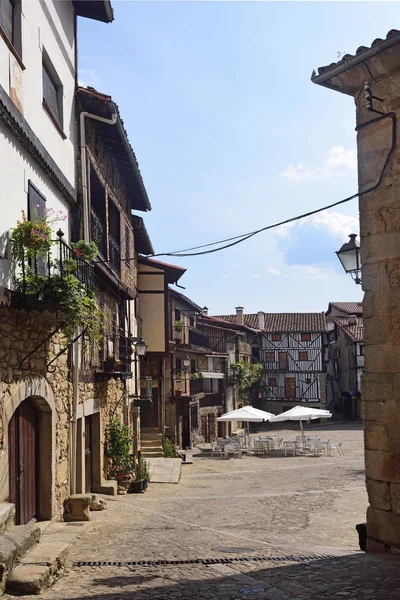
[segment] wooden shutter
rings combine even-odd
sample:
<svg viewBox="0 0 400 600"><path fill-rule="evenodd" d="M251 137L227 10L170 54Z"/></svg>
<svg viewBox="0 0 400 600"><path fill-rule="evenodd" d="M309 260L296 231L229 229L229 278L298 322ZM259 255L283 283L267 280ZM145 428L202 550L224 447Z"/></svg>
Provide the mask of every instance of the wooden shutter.
<svg viewBox="0 0 400 600"><path fill-rule="evenodd" d="M296 382L295 378L286 378L285 381L285 398L292 399L296 398Z"/></svg>
<svg viewBox="0 0 400 600"><path fill-rule="evenodd" d="M0 0L0 25L5 32L10 41L13 42L13 26L14 12L14 8L12 0Z"/></svg>
<svg viewBox="0 0 400 600"><path fill-rule="evenodd" d="M125 225L125 257L126 259L130 258L131 254L130 245L130 229L128 225ZM131 265L130 260L126 260L125 263L129 268Z"/></svg>
<svg viewBox="0 0 400 600"><path fill-rule="evenodd" d="M44 195L40 193L38 189L34 186L30 180L28 182L28 220L32 220L35 216L40 219L44 219L46 212L46 199ZM39 253L36 260L37 266L37 274L42 275L46 275L46 257L43 253Z"/></svg>
<svg viewBox="0 0 400 600"><path fill-rule="evenodd" d="M287 368L287 353L285 352L279 352L279 369L284 370L288 369Z"/></svg>
<svg viewBox="0 0 400 600"><path fill-rule="evenodd" d="M47 105L58 124L61 126L61 115L59 97L57 86L53 80L46 66L43 63L42 67L43 75L43 99Z"/></svg>

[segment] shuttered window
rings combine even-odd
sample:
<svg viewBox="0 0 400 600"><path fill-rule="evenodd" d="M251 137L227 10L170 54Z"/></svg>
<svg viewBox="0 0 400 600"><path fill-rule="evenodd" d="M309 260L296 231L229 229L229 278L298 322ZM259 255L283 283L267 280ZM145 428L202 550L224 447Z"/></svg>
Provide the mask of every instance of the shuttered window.
<svg viewBox="0 0 400 600"><path fill-rule="evenodd" d="M131 254L130 247L130 230L128 225L125 225L125 254L126 254L125 258L127 259L129 258ZM128 267L132 266L129 260L126 260L125 263Z"/></svg>
<svg viewBox="0 0 400 600"><path fill-rule="evenodd" d="M0 0L0 25L5 32L10 41L13 43L13 37L14 37L13 33L14 11L14 4L12 0Z"/></svg>
<svg viewBox="0 0 400 600"><path fill-rule="evenodd" d="M267 352L266 353L266 362L274 362L275 360L275 353L273 352L269 351Z"/></svg>
<svg viewBox="0 0 400 600"><path fill-rule="evenodd" d="M28 220L33 220L35 217L41 220L44 219L46 210L46 199L44 195L40 193L38 189L35 187L31 181L28 181ZM37 273L41 275L46 275L46 256L43 255L43 253L39 253L36 258L37 262Z"/></svg>
<svg viewBox="0 0 400 600"><path fill-rule="evenodd" d="M46 106L58 124L62 127L61 95L61 91L60 86L57 85L54 79L51 75L48 69L44 63L42 68L43 74L43 100Z"/></svg>
<svg viewBox="0 0 400 600"><path fill-rule="evenodd" d="M285 381L285 398L292 399L296 398L296 382L295 378L286 378Z"/></svg>
<svg viewBox="0 0 400 600"><path fill-rule="evenodd" d="M302 361L308 361L308 352L306 351L299 351L299 360Z"/></svg>

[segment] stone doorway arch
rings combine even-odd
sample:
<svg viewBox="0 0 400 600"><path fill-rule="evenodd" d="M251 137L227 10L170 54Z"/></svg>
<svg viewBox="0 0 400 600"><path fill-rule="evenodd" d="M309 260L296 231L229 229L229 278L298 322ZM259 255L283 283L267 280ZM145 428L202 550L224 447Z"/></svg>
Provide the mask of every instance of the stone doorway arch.
<svg viewBox="0 0 400 600"><path fill-rule="evenodd" d="M55 411L53 393L46 380L40 379L30 379L23 382L11 385L4 401L4 417L3 425L4 435L2 452L0 452L0 501L16 503L16 524L26 522L28 515L40 520L51 520L55 515ZM23 468L18 464L21 457L26 461L28 456L29 467L31 474L29 481L24 482L25 489L22 493L34 493L34 514L24 509L20 491L11 488L16 483L15 478L19 476L18 470L26 467L22 461ZM36 469L35 481L32 478L32 468ZM36 491L30 488L36 484ZM22 446L25 440L25 448L21 450Z"/></svg>

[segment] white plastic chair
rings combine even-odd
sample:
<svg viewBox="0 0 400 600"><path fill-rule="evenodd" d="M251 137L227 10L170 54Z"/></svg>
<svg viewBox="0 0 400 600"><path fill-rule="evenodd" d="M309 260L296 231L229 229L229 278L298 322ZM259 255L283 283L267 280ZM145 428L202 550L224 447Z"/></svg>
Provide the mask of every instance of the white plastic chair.
<svg viewBox="0 0 400 600"><path fill-rule="evenodd" d="M342 446L343 442L337 442L339 443L329 444L330 453L329 451L330 456L333 456L335 450L337 451L338 455L344 455L343 449Z"/></svg>
<svg viewBox="0 0 400 600"><path fill-rule="evenodd" d="M236 458L241 458L242 452L240 448L238 443L233 443L229 444L226 444L224 449L225 459L229 458L229 455L233 455Z"/></svg>

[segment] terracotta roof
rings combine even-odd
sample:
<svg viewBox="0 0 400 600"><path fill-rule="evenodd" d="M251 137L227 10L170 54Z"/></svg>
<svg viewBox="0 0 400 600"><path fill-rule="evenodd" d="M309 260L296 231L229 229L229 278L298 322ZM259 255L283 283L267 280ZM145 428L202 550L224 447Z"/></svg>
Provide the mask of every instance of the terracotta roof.
<svg viewBox="0 0 400 600"><path fill-rule="evenodd" d="M363 313L363 307L361 302L330 302L327 313L329 313L332 307L337 309L350 315L358 315Z"/></svg>
<svg viewBox="0 0 400 600"><path fill-rule="evenodd" d="M334 319L334 323L343 331L348 338L355 342L364 342L364 331L363 318L358 316L356 325L348 325L348 318L338 318Z"/></svg>
<svg viewBox="0 0 400 600"><path fill-rule="evenodd" d="M251 331L253 334L256 329L258 332L258 329L247 325L240 325L233 321L229 321L220 317L206 316L202 314L198 320L199 324L207 326L222 327L231 331L239 330L242 331Z"/></svg>
<svg viewBox="0 0 400 600"><path fill-rule="evenodd" d="M345 54L341 59L326 66L322 66L318 68L318 75L314 69L311 79L314 83L321 83L330 77L342 72L351 66L355 66L363 62L369 58L388 48L400 42L400 30L392 29L387 34L385 39L377 38L372 42L370 47L365 46L361 46L356 50L355 54ZM368 80L368 75L366 77Z"/></svg>
<svg viewBox="0 0 400 600"><path fill-rule="evenodd" d="M290 331L307 332L321 332L326 330L325 313L264 313L265 317L265 326L263 331L268 332L286 332ZM258 313L253 314L244 314L244 324L254 329L258 329ZM225 316L218 316L217 318L231 322L236 322L236 315L229 315Z"/></svg>

